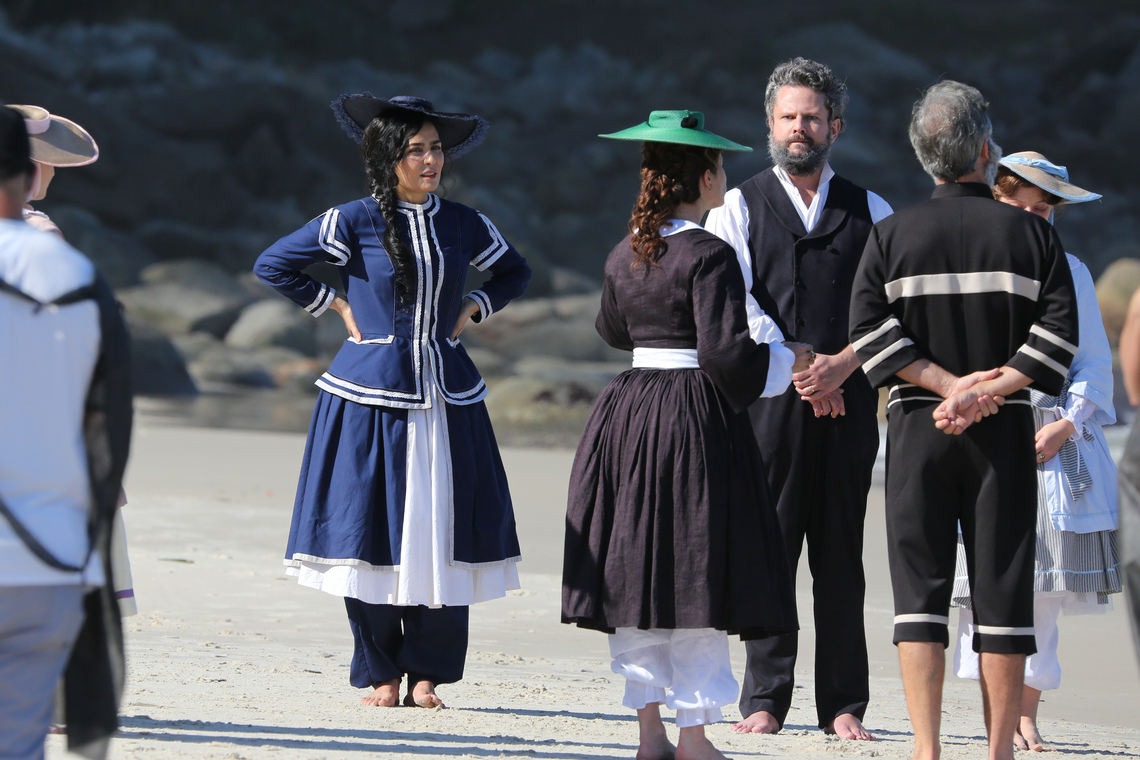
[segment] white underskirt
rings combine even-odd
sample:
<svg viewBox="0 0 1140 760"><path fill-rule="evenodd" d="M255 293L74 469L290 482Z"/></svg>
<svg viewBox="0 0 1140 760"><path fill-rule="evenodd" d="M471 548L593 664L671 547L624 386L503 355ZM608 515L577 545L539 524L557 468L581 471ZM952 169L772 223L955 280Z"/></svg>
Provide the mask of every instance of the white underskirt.
<svg viewBox="0 0 1140 760"><path fill-rule="evenodd" d="M422 410L407 410L407 477L400 565L394 569L381 569L342 564L328 564L302 561L300 566L287 565L286 574L297 577L300 585L344 597L352 597L371 604L443 606L464 606L505 596L508 591L520 588L516 560L508 560L494 566L474 568L451 565L453 511L450 448L445 404L429 371L424 374L432 397L432 407Z"/></svg>

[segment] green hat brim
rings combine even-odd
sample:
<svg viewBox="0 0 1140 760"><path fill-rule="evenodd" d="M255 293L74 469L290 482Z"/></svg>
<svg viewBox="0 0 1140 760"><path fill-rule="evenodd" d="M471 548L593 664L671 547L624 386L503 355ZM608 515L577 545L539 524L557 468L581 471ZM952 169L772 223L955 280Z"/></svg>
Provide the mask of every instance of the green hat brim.
<svg viewBox="0 0 1140 760"><path fill-rule="evenodd" d="M687 145L724 151L751 152L752 148L737 143L703 129L683 128L667 128L651 127L647 121L642 124L609 134L600 134L599 137L610 139L646 142L658 142Z"/></svg>

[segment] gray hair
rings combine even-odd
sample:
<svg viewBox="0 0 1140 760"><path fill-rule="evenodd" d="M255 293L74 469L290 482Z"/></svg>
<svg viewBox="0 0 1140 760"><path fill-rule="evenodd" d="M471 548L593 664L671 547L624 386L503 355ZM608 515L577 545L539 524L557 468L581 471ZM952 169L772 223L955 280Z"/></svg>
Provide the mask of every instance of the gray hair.
<svg viewBox="0 0 1140 760"><path fill-rule="evenodd" d="M829 122L839 120L844 127L843 116L849 99L845 83L837 79L829 67L819 62L801 57L796 57L777 66L769 78L765 93L765 107L767 119L771 122L774 116L774 103L779 90L785 86L805 86L824 96L829 115Z"/></svg>
<svg viewBox="0 0 1140 760"><path fill-rule="evenodd" d="M909 131L910 141L925 172L935 179L952 182L973 172L983 146L992 138L993 128L987 113L988 104L978 89L950 79L931 86L914 106Z"/></svg>

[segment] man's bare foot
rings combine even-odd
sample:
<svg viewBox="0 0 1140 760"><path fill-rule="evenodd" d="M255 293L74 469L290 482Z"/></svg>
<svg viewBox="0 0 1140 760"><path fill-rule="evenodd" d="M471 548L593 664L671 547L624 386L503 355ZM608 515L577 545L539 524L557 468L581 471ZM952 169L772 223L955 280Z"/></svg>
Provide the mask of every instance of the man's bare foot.
<svg viewBox="0 0 1140 760"><path fill-rule="evenodd" d="M695 726L680 728L680 735L675 756L676 760L729 760L726 756L717 749L706 737L704 731L704 726Z"/></svg>
<svg viewBox="0 0 1140 760"><path fill-rule="evenodd" d="M1052 751L1053 748L1044 742L1033 719L1022 714L1014 739L1014 744L1017 749L1037 751Z"/></svg>
<svg viewBox="0 0 1140 760"><path fill-rule="evenodd" d="M381 707L393 707L397 705L399 701L399 689L401 682L401 678L395 678L378 684L373 692L367 696L362 698L361 702L366 705Z"/></svg>
<svg viewBox="0 0 1140 760"><path fill-rule="evenodd" d="M841 738L857 740L875 741L875 737L866 730L860 720L852 714L846 712L834 718L831 724L824 729L825 734L834 734Z"/></svg>
<svg viewBox="0 0 1140 760"><path fill-rule="evenodd" d="M751 733L774 734L779 732L781 727L774 715L766 711L756 711L743 720L736 723L731 726L731 731L738 733Z"/></svg>
<svg viewBox="0 0 1140 760"><path fill-rule="evenodd" d="M405 697L403 704L410 707L414 706L431 709L444 707L443 703L436 693L433 682L422 680L415 683L412 688Z"/></svg>

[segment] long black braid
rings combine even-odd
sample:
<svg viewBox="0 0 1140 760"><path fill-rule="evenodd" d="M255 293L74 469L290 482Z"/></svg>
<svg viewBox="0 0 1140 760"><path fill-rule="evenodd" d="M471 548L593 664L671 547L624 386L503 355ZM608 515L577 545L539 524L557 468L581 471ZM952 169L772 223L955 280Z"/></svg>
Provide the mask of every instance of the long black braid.
<svg viewBox="0 0 1140 760"><path fill-rule="evenodd" d="M362 149L370 193L376 200L385 223L383 242L395 273L397 303L403 306L410 305L416 277L413 256L396 223L398 198L396 191L398 182L395 167L403 156L410 139L422 129L426 117L404 112L394 112L372 120L364 132Z"/></svg>

